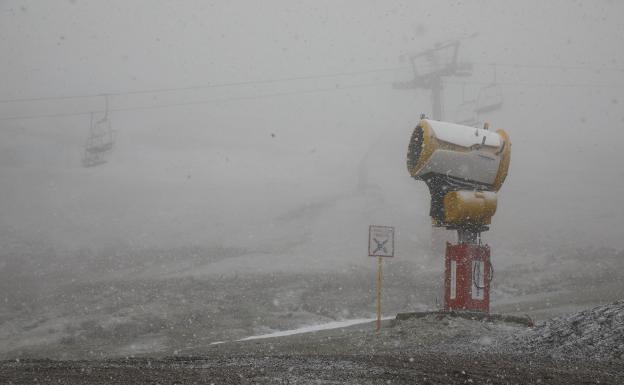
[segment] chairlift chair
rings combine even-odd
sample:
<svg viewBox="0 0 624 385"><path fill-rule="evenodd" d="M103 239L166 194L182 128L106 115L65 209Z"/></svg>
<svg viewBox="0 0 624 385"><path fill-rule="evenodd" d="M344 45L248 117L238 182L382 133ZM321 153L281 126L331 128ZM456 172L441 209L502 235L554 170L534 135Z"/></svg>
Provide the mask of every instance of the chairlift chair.
<svg viewBox="0 0 624 385"><path fill-rule="evenodd" d="M82 161L82 165L85 167L94 167L103 164L108 162L103 157L98 154L98 155L94 156L91 154L89 155L83 155Z"/></svg>
<svg viewBox="0 0 624 385"><path fill-rule="evenodd" d="M106 113L104 117L96 122L94 120L92 114L89 135L85 144L82 160L82 165L85 167L93 167L107 162L106 155L112 151L114 140L114 135L112 130Z"/></svg>
<svg viewBox="0 0 624 385"><path fill-rule="evenodd" d="M88 139L85 147L86 151L94 153L99 152L106 152L111 150L114 144L113 131L111 130L110 123L107 118L103 118L95 123L92 127L90 135Z"/></svg>

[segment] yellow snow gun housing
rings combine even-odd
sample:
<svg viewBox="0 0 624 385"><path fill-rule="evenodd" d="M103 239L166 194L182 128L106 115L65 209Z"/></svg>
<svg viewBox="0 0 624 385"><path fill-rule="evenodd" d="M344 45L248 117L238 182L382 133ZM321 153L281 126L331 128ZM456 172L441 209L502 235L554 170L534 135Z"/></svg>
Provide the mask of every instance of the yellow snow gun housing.
<svg viewBox="0 0 624 385"><path fill-rule="evenodd" d="M413 178L424 181L430 190L431 198L430 214L434 226L452 229L470 229L478 232L487 230L497 206L497 192L501 187L507 175L510 161L511 145L508 135L504 130L500 129L495 132L489 130L487 124L482 128L473 127L427 119L422 119L414 130L408 147L407 160L407 168Z"/></svg>

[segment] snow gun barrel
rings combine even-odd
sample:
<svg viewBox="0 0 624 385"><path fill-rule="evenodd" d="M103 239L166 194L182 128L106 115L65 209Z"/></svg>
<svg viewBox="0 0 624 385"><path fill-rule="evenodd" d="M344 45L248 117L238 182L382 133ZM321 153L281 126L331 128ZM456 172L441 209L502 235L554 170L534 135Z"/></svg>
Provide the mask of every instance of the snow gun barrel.
<svg viewBox="0 0 624 385"><path fill-rule="evenodd" d="M411 177L426 182L431 194L431 209L432 225L452 229L471 229L479 232L487 229L496 210L497 202L496 192L500 189L507 175L510 161L511 145L509 138L504 130L490 131L486 124L483 129L451 123L422 119L414 130L408 147L407 160L407 167Z"/></svg>

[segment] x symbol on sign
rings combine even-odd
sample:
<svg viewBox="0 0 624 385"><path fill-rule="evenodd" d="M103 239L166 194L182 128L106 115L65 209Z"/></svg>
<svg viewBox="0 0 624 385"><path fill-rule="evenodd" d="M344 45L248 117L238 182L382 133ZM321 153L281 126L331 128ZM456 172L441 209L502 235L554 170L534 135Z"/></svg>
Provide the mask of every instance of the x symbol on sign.
<svg viewBox="0 0 624 385"><path fill-rule="evenodd" d="M373 253L374 254L378 252L378 251L382 251L387 254L388 252L386 249L385 245L388 241L388 239L387 239L382 242L379 241L375 238L373 238L374 242L377 244L376 248Z"/></svg>

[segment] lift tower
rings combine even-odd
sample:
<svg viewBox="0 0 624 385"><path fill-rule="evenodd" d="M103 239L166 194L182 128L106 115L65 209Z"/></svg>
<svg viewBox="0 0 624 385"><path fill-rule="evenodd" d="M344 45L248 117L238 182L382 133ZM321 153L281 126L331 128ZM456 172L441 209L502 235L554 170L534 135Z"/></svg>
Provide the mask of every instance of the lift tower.
<svg viewBox="0 0 624 385"><path fill-rule="evenodd" d="M488 230L497 207L497 193L505 180L510 162L511 143L505 130L490 131L487 124L480 128L426 119L422 119L415 128L409 143L407 157L407 168L413 178L424 181L429 189L431 197L430 214L433 226L457 231L457 244L446 244L445 271L445 298L444 309L449 310L468 310L489 312L489 287L493 272L490 260L490 247L481 243L481 233Z"/></svg>
<svg viewBox="0 0 624 385"><path fill-rule="evenodd" d="M455 40L438 44L434 47L413 55L409 57L414 77L410 81L394 83L393 86L396 89L408 90L417 89L425 90L430 92L432 111L431 117L436 120L444 120L443 115L443 80L447 77L464 77L472 75L472 65L468 63L460 63L459 56L460 40ZM442 253L445 242L447 238L443 231L433 228L431 234L431 252L433 256Z"/></svg>
<svg viewBox="0 0 624 385"><path fill-rule="evenodd" d="M414 55L410 57L410 61L414 75L414 79L410 81L394 83L393 86L396 89L423 89L431 91L432 113L432 118L436 120L443 120L443 78L453 76L457 77L470 76L472 73L472 66L468 63L460 63L458 60L458 55L460 44L459 40L453 41L439 44L432 48Z"/></svg>

